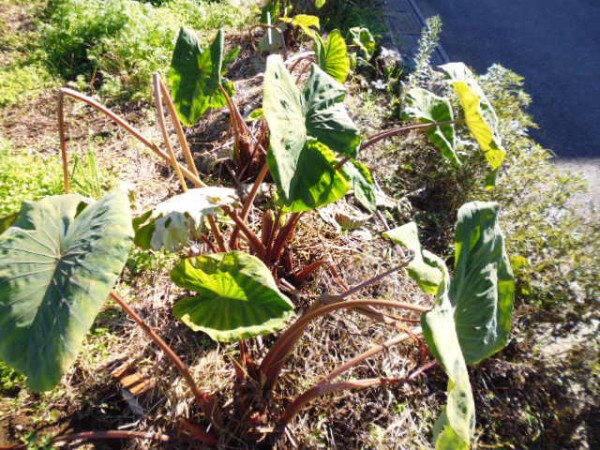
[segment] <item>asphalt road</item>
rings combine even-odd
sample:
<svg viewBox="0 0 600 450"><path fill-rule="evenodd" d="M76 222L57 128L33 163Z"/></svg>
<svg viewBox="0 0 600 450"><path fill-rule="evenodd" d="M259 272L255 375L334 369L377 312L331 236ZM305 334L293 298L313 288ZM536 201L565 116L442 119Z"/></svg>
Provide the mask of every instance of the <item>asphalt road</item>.
<svg viewBox="0 0 600 450"><path fill-rule="evenodd" d="M533 96L533 104L530 109L541 129L531 131L538 142L551 149L562 159L594 159L597 167L600 156L600 0L414 0L426 18L439 13L443 21L442 44L451 61L463 61L481 73L494 63L499 63L526 77L525 90Z"/></svg>

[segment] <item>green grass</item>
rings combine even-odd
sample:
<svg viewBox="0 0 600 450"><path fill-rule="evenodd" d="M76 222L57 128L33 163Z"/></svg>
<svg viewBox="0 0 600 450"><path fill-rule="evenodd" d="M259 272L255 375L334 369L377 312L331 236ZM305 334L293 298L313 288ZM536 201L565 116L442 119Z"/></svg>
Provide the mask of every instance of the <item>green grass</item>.
<svg viewBox="0 0 600 450"><path fill-rule="evenodd" d="M50 5L48 21L42 25L42 48L47 56L46 61L54 73L65 79L73 80L80 76L103 96L112 99L151 100L151 79L154 72L167 70L179 28L184 25L196 29L206 36L210 36L220 27L239 27L248 21L251 11L247 8L238 9L227 2L214 3L206 1L174 0L155 6L151 3L128 0L57 0Z"/></svg>
<svg viewBox="0 0 600 450"><path fill-rule="evenodd" d="M14 151L10 142L0 136L0 218L16 212L20 209L21 203L25 200L36 200L49 195L63 194L62 169L57 157L48 157L38 153L18 153Z"/></svg>
<svg viewBox="0 0 600 450"><path fill-rule="evenodd" d="M239 6L232 1L184 0L156 1L112 0L38 0L31 2L7 1L6 13L0 15L0 49L3 53L5 63L0 65L0 108L13 106L36 97L43 91L71 81L80 89L89 89L101 95L105 100L120 101L152 100L151 81L153 73L168 70L172 51L179 28L185 26L195 29L207 41L221 27L240 29L255 17L257 7L245 5ZM21 17L24 11L34 27L25 32L10 24L17 17Z"/></svg>

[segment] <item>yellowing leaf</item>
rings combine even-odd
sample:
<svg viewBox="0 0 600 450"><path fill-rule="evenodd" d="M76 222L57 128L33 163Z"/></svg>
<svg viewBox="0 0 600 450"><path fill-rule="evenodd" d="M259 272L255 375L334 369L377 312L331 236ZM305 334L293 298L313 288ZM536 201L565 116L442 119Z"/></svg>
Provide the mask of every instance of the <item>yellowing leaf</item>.
<svg viewBox="0 0 600 450"><path fill-rule="evenodd" d="M320 21L319 17L311 15L300 14L290 18L280 18L282 21L301 28L309 37L313 38L317 34L313 28L320 30Z"/></svg>
<svg viewBox="0 0 600 450"><path fill-rule="evenodd" d="M347 46L345 41L339 30L333 30L329 35L326 42L322 40L318 35L315 39L315 48L317 56L317 60L320 67L331 76L341 83L345 83L350 71L350 59L348 53Z"/></svg>
<svg viewBox="0 0 600 450"><path fill-rule="evenodd" d="M484 94L472 72L462 63L451 63L441 66L441 69L449 75L463 108L467 125L483 151L491 167L496 170L501 166L504 160L506 153L496 132L498 119L491 104Z"/></svg>

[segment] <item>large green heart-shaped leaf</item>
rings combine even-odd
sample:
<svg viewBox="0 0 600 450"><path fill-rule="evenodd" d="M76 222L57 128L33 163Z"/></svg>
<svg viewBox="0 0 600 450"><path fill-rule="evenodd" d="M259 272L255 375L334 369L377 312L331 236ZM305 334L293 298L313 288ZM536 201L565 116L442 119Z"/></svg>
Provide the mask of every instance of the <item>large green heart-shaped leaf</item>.
<svg viewBox="0 0 600 450"><path fill-rule="evenodd" d="M449 378L447 392L447 404L434 428L434 436L437 450L468 450L475 425L475 406L466 364L461 349L454 319L454 311L447 294L446 288L436 297L436 304L432 310L422 316L421 322L425 338L432 352L440 363Z"/></svg>
<svg viewBox="0 0 600 450"><path fill-rule="evenodd" d="M302 176L298 169L303 152L310 152L309 140L315 139L335 152L353 157L357 154L360 143L359 133L342 104L346 94L345 88L316 65L312 65L312 71L302 94L296 86L293 79L287 70L280 56L272 55L268 58L265 78L263 107L270 131L270 142L272 157L269 165L272 171L278 173L278 185L289 202L293 200L292 191L296 178Z"/></svg>
<svg viewBox="0 0 600 450"><path fill-rule="evenodd" d="M463 107L466 122L469 129L481 147L492 169L497 170L503 163L506 153L497 134L497 127L498 119L494 109L481 88L472 72L462 63L448 63L440 67L450 78Z"/></svg>
<svg viewBox="0 0 600 450"><path fill-rule="evenodd" d="M59 382L63 373L75 359L85 335L96 317L126 262L132 238L131 215L126 191L115 191L101 200L86 207L86 200L77 195L68 195L49 197L38 202L25 202L14 225L0 236L0 358L20 372L28 376L28 386L35 391L49 390Z"/></svg>
<svg viewBox="0 0 600 450"><path fill-rule="evenodd" d="M224 55L224 30L219 30L213 42L208 49L203 50L198 39L192 30L181 28L174 51L168 77L177 111L183 123L189 126L195 125L209 108L220 108L227 104L226 97L220 90L225 81L222 76ZM225 87L232 91L231 83L225 83Z"/></svg>
<svg viewBox="0 0 600 450"><path fill-rule="evenodd" d="M340 31L336 29L331 32L325 42L318 34L315 38L315 47L317 60L320 67L335 79L341 83L345 83L350 71L350 60L346 43Z"/></svg>
<svg viewBox="0 0 600 450"><path fill-rule="evenodd" d="M174 252L189 244L191 240L198 239L203 228L205 217L215 214L223 207L235 203L238 199L235 189L220 187L207 187L191 189L184 193L173 197L158 205L153 209L141 215L133 221L135 232L135 244L142 248L147 249L151 248L155 250L165 249Z"/></svg>
<svg viewBox="0 0 600 450"><path fill-rule="evenodd" d="M404 112L410 117L418 119L423 123L437 123L453 121L454 117L452 109L448 100L438 96L427 90L420 88L413 88L407 94L406 99L407 105ZM443 156L449 161L458 165L460 162L455 151L455 131L453 123L447 125L439 126L427 130L427 134L431 140L441 151Z"/></svg>
<svg viewBox="0 0 600 450"><path fill-rule="evenodd" d="M313 210L334 202L342 198L350 190L351 185L344 172L335 168L337 161L334 153L324 145L314 140L309 140L297 163L296 176L292 179L288 199L283 196L279 199L282 207L287 212L300 212ZM276 168L270 172L274 180L279 186L281 182L276 165L273 160L273 154L271 150L268 155L269 166Z"/></svg>
<svg viewBox="0 0 600 450"><path fill-rule="evenodd" d="M269 269L257 258L242 252L234 252L214 254L186 259L174 268L171 275L173 281L179 286L196 292L197 296L177 301L173 313L194 331L203 331L215 340L225 342L236 341L271 333L283 328L293 313L293 305L289 299L280 292Z"/></svg>
<svg viewBox="0 0 600 450"><path fill-rule="evenodd" d="M499 206L495 203L485 202L473 202L462 206L459 211L455 235L455 274L450 286L450 298L455 309L455 320L461 347L467 363L477 363L505 347L510 333L514 298L515 284L504 242L504 237L498 223Z"/></svg>
<svg viewBox="0 0 600 450"><path fill-rule="evenodd" d="M453 307L448 296L449 276L445 263L437 256L423 249L418 238L418 231L416 223L412 222L384 233L384 236L412 251L414 255L408 266L409 275L417 282L424 291L436 295L436 303L433 309L422 316L421 321L425 338L432 352L443 368L449 378L447 391L448 397L446 406L435 426L434 436L437 450L468 450L475 423L475 408L467 368L462 352L455 324Z"/></svg>
<svg viewBox="0 0 600 450"><path fill-rule="evenodd" d="M422 317L424 334L430 348L449 376L447 408L436 424L436 448L445 450L468 449L474 425L474 405L465 363L477 363L505 347L510 332L514 297L514 280L505 248L503 235L498 225L498 205L494 203L472 202L460 208L456 227L455 268L455 277L450 283L443 261L431 254L419 258L421 247L418 239L416 226L412 223L386 233L393 241L410 249L416 254L408 267L409 273L426 292L436 294L436 303L433 309ZM433 269L440 269L443 274L436 290L437 277Z"/></svg>

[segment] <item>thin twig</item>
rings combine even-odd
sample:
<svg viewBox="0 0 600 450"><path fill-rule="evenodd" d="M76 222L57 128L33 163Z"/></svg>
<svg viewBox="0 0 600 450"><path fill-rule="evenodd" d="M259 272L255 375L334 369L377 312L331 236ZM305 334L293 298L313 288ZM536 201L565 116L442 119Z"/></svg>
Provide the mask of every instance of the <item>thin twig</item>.
<svg viewBox="0 0 600 450"><path fill-rule="evenodd" d="M373 136L368 140L362 143L360 148L363 150L366 148L371 146L380 141L409 131L416 130L424 130L437 127L450 125L457 124L457 121L446 121L444 122L432 123L418 124L406 126L388 130L383 131Z"/></svg>
<svg viewBox="0 0 600 450"><path fill-rule="evenodd" d="M333 370L325 377L320 380L319 384L331 383L335 379L345 372L356 366L363 361L380 353L411 338L410 334L402 334L370 349L360 354Z"/></svg>
<svg viewBox="0 0 600 450"><path fill-rule="evenodd" d="M365 281L355 286L340 294L333 296L336 299L342 300L347 298L359 291L377 282L393 273L398 271L406 267L407 263L405 262L392 268Z"/></svg>
<svg viewBox="0 0 600 450"><path fill-rule="evenodd" d="M155 101L157 112L157 122L160 130L163 136L164 143L167 148L171 164L177 175L182 186L184 192L187 192L188 188L182 172L172 145L166 125L161 92L160 81L160 77L157 72L153 77L155 97Z"/></svg>
<svg viewBox="0 0 600 450"><path fill-rule="evenodd" d="M334 166L334 170L337 171L342 168L343 165L351 159L351 157L349 156L347 156L342 159Z"/></svg>

